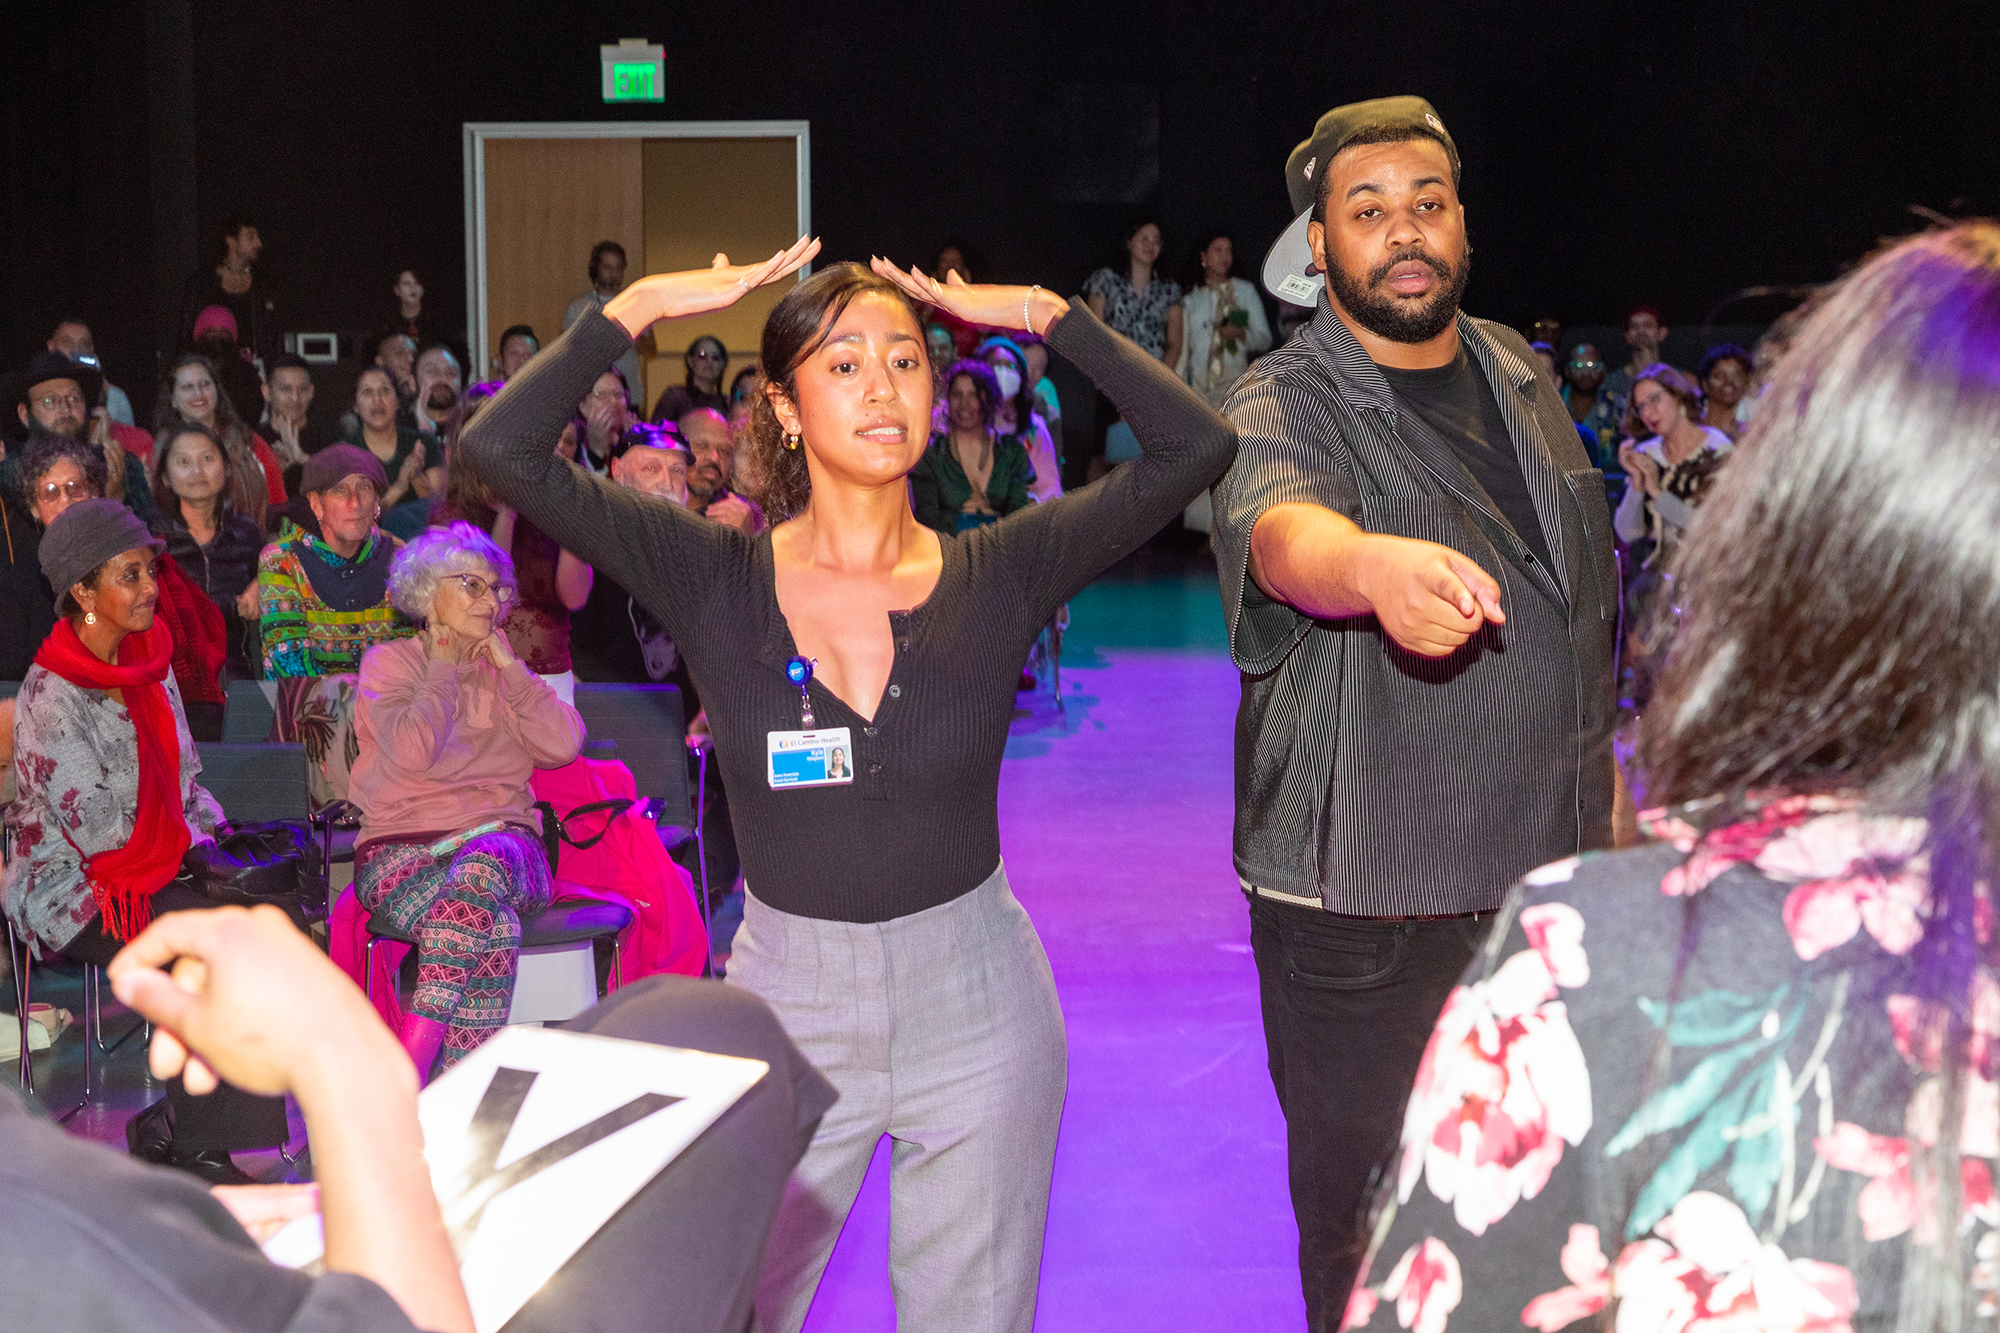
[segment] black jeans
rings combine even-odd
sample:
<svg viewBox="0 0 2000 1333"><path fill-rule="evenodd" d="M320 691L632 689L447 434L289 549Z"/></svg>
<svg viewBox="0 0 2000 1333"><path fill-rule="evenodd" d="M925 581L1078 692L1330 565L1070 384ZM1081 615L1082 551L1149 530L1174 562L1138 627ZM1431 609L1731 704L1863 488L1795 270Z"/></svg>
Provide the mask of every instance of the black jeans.
<svg viewBox="0 0 2000 1333"><path fill-rule="evenodd" d="M1270 1070L1287 1129L1289 1185L1300 1235L1299 1262L1311 1333L1336 1330L1369 1239L1366 1218L1376 1172L1392 1155L1401 1131L1404 1107L1429 1036L1445 1000L1487 934L1493 914L1429 920L1385 920L1345 916L1253 897L1250 912Z"/></svg>
<svg viewBox="0 0 2000 1333"><path fill-rule="evenodd" d="M206 1097L188 1094L180 1077L167 1082L167 1093L174 1115L174 1149L183 1153L264 1149L284 1145L289 1134L285 1098L254 1095L224 1082ZM101 917L93 919L61 953L66 958L103 967L122 949L124 943L104 933ZM212 909L216 904L177 882L170 882L152 897L152 912L156 916L175 911Z"/></svg>

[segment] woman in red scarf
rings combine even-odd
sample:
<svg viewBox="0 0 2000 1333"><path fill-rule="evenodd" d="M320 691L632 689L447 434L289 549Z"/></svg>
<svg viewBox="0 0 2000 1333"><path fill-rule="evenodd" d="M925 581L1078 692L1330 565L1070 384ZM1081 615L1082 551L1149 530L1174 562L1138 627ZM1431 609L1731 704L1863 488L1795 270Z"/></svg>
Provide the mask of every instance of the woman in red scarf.
<svg viewBox="0 0 2000 1333"><path fill-rule="evenodd" d="M24 678L14 719L19 796L13 808L15 853L0 884L0 898L17 934L30 940L37 953L104 965L158 913L212 905L174 878L194 841L211 841L223 812L195 779L200 767L172 674L173 638L158 612L161 596L153 565L163 545L136 516L115 500L92 498L73 503L51 523L39 546L42 569L57 592L59 620ZM276 1146L287 1137L282 1099L252 1097L226 1087L209 1097L191 1099L177 1079L169 1085L175 1132L164 1159L217 1183L249 1183L228 1157L229 1150Z"/></svg>

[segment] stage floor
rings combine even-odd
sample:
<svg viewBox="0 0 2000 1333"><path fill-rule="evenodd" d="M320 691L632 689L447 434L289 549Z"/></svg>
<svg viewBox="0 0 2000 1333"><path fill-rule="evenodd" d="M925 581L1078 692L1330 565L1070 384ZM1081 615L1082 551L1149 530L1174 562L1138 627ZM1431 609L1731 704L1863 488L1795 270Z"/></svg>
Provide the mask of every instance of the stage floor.
<svg viewBox="0 0 2000 1333"><path fill-rule="evenodd" d="M1305 1324L1296 1266L1297 1235L1286 1190L1284 1128L1269 1081L1244 901L1231 867L1232 737L1238 678L1228 661L1214 568L1205 561L1135 561L1077 597L1064 657L1065 712L1058 715L1048 688L1022 697L999 790L1002 842L1011 885L1035 922L1053 965L1069 1032L1070 1076L1042 1269L1037 1333L1195 1329L1288 1330ZM888 1152L885 1140L833 1258L807 1326L808 1333L894 1328L888 1274Z"/></svg>

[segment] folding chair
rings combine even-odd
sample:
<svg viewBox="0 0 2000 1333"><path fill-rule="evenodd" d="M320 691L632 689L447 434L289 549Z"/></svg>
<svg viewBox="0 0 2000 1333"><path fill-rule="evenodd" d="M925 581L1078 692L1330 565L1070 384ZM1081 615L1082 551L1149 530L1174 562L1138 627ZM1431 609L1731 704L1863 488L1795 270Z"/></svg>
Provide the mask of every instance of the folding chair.
<svg viewBox="0 0 2000 1333"><path fill-rule="evenodd" d="M263 743L272 737L276 719L274 702L276 682L239 680L231 682L227 690L222 736L222 741L228 743Z"/></svg>

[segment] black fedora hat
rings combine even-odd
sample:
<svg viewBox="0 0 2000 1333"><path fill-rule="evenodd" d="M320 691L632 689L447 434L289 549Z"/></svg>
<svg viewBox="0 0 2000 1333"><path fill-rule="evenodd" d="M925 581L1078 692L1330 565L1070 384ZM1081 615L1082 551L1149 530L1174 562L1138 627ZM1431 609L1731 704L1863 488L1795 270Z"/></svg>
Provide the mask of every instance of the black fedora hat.
<svg viewBox="0 0 2000 1333"><path fill-rule="evenodd" d="M34 387L52 380L66 378L76 382L85 401L87 414L99 405L103 380L102 373L95 365L73 359L59 352L44 349L32 357L17 383L16 393L19 404L28 405Z"/></svg>

